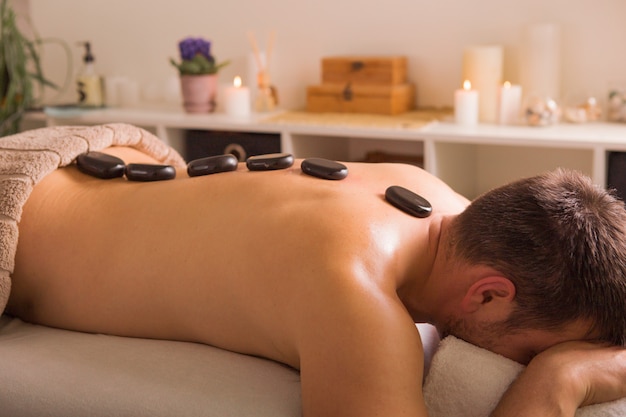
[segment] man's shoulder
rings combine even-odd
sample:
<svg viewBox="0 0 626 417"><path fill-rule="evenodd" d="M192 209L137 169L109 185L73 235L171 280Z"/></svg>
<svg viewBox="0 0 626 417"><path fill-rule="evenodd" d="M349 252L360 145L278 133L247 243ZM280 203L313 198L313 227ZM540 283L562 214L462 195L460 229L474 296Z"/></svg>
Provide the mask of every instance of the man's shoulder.
<svg viewBox="0 0 626 417"><path fill-rule="evenodd" d="M364 331L374 338L383 338L394 334L396 338L404 334L409 339L417 335L413 321L399 297L392 282L383 278L373 278L364 271L357 271L362 266L356 265L349 266L345 263L337 263L338 267L334 272L327 271L323 274L303 281L303 292L300 306L302 331L314 333L323 332L326 338L347 338Z"/></svg>

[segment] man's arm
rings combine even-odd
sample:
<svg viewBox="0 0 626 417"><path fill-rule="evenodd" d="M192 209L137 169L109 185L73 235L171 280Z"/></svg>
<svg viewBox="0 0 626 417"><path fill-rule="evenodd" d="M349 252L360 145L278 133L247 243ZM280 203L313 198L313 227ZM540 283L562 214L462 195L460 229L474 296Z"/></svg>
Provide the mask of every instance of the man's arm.
<svg viewBox="0 0 626 417"><path fill-rule="evenodd" d="M538 416L555 417L573 417L578 407L619 399L626 396L626 349L622 347L607 347L585 342L567 342L550 348L533 359L526 369L507 391L494 411L491 417L534 417Z"/></svg>
<svg viewBox="0 0 626 417"><path fill-rule="evenodd" d="M389 416L427 417L422 393L423 351L419 335L413 322L398 300L387 299L385 295L364 293L360 290L352 291L352 296L332 296L324 302L311 304L321 306L309 310L299 339L300 346L303 416L345 417Z"/></svg>

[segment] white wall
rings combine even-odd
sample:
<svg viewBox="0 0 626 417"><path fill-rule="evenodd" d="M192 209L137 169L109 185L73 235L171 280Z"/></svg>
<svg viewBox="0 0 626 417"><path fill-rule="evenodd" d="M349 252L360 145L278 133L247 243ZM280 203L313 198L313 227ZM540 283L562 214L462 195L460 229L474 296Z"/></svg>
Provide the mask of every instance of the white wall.
<svg viewBox="0 0 626 417"><path fill-rule="evenodd" d="M400 54L408 56L410 65L409 77L418 86L418 105L452 105L453 90L460 84L462 55L465 47L474 44L502 44L505 49L505 78L519 82L519 54L523 30L531 23L552 22L562 25L562 92L605 96L609 84L621 79L626 86L626 0L313 0L212 0L29 0L33 23L42 37L58 37L68 42L74 53L74 72L79 68L81 52L75 43L82 40L91 40L98 67L102 75L126 75L140 82L143 87L163 85L177 73L168 62L169 57L178 57L177 41L189 35L205 37L213 42L213 52L219 60L231 60L232 64L220 73L220 82L227 83L236 75L247 75L250 47L246 32L254 31L262 47L272 29L276 34L272 66L272 78L279 91L282 107L295 108L305 106L305 86L319 83L319 58L329 55L365 54L375 55ZM49 76L62 83L65 70L65 59L61 48L51 45L45 48L44 66ZM72 86L63 99L70 101L74 98Z"/></svg>

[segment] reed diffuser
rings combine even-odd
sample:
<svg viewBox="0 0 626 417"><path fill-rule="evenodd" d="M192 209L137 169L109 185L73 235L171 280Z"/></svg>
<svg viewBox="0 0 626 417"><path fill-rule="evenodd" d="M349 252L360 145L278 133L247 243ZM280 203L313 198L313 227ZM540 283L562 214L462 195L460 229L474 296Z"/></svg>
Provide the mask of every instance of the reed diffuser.
<svg viewBox="0 0 626 417"><path fill-rule="evenodd" d="M266 112L274 110L278 103L278 97L276 88L272 85L269 70L269 66L274 40L274 33L273 30L270 34L264 60L262 59L255 36L252 32L247 33L252 47L256 64L258 69L257 76L257 84L258 90L254 105L256 112Z"/></svg>

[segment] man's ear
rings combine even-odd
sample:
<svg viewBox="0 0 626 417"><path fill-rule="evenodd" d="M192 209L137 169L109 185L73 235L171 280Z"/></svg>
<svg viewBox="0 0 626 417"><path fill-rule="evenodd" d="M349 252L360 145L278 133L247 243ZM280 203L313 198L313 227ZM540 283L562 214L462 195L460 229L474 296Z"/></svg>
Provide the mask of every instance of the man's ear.
<svg viewBox="0 0 626 417"><path fill-rule="evenodd" d="M495 275L481 278L471 285L467 291L461 303L461 307L465 313L474 313L482 307L495 303L496 304L502 303L509 304L514 300L516 291L514 284L510 280L502 276Z"/></svg>

